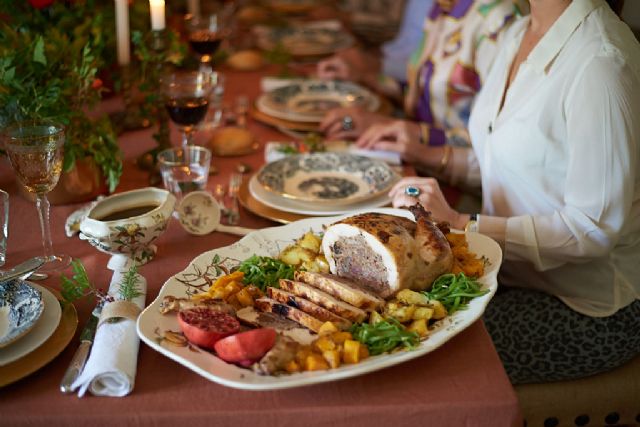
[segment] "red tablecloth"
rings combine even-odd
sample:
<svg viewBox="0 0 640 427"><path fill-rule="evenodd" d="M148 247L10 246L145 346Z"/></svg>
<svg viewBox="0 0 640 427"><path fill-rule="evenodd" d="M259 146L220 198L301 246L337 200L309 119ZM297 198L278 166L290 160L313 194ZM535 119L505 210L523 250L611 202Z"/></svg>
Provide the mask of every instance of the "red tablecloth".
<svg viewBox="0 0 640 427"><path fill-rule="evenodd" d="M58 390L60 380L77 346L78 331L71 344L53 361L35 373L0 390L0 425L153 425L190 426L201 425L266 426L270 425L287 426L373 426L458 425L491 426L516 425L521 421L517 399L482 322L480 320L438 350L410 362L356 378L296 389L268 392L250 392L235 390L210 382L144 345L140 349L135 389L132 394L124 398L99 398L91 396L79 399L74 395L62 395ZM158 253L155 259L140 270L148 282L147 302L152 301L168 277L185 268L194 257L207 250L231 244L238 238L220 233L197 237L188 234L173 220L166 233L157 240ZM0 187L11 194L10 219L7 266L41 253L40 232L35 206L21 198L7 159L0 159ZM82 260L92 280L102 288L108 285L112 273L106 268L108 255L98 252L86 242L64 236L64 220L78 205L52 206L51 220L54 249ZM132 160L152 146L151 130L126 133L119 140L128 160L118 192L148 185L147 174L135 168ZM227 73L226 100L231 103L238 94L247 94L252 100L258 95L261 73ZM209 179L208 187L211 191L218 183L227 183L229 173L240 161L258 167L264 160L260 152L240 158L215 159L221 173ZM284 139L280 133L261 124L250 121L249 126L261 142ZM241 226L258 228L276 225L242 209ZM76 303L81 326L85 322L92 307L88 300ZM54 288L59 288L57 276L43 282ZM179 134L174 130L171 137L177 143Z"/></svg>

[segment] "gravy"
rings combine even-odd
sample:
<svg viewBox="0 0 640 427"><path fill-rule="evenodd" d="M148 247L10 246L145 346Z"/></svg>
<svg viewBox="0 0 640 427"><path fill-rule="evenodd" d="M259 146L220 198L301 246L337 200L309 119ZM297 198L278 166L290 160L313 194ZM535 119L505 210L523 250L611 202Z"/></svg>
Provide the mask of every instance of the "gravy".
<svg viewBox="0 0 640 427"><path fill-rule="evenodd" d="M120 220L141 215L145 214L157 208L160 205L146 205L142 206L133 207L113 212L107 215L97 219L101 221L109 221Z"/></svg>

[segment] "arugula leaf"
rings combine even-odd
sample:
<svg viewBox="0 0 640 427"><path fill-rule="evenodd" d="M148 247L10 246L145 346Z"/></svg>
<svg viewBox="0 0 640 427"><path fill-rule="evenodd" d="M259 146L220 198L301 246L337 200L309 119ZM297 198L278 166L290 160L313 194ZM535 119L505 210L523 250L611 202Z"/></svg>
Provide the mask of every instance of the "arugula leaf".
<svg viewBox="0 0 640 427"><path fill-rule="evenodd" d="M279 287L279 279L292 279L295 271L294 267L286 264L280 260L268 257L254 255L241 263L238 270L244 273L244 277L243 281L248 284L252 284L258 287L264 292L268 286Z"/></svg>
<svg viewBox="0 0 640 427"><path fill-rule="evenodd" d="M410 350L414 349L418 345L420 340L419 335L415 332L407 331L402 324L395 319L391 318L377 322L373 325L366 323L352 325L350 330L354 338L367 346L371 355L377 355L391 351L397 347L402 346Z"/></svg>
<svg viewBox="0 0 640 427"><path fill-rule="evenodd" d="M470 300L476 297L486 294L488 290L482 288L480 283L461 272L457 275L451 273L442 275L435 280L430 291L421 292L430 299L434 299L441 302L450 314L460 310L466 309Z"/></svg>

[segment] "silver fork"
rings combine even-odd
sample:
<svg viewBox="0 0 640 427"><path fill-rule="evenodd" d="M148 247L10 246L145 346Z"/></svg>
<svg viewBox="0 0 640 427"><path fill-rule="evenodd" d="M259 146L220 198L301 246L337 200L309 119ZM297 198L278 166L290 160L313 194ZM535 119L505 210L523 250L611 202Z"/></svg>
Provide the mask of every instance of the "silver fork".
<svg viewBox="0 0 640 427"><path fill-rule="evenodd" d="M240 217L238 202L237 198L238 194L243 178L242 174L238 173L232 173L229 181L229 185L228 192L230 199L230 204L228 210L228 225L238 225Z"/></svg>

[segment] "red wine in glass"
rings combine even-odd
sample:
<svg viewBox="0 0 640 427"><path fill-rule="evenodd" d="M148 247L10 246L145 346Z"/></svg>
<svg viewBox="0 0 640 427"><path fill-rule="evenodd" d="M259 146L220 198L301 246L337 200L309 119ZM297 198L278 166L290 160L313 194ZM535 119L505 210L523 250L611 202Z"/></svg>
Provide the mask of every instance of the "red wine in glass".
<svg viewBox="0 0 640 427"><path fill-rule="evenodd" d="M206 115L208 107L208 99L197 97L187 97L183 98L170 98L165 104L170 117L172 121L181 126L194 126L201 122Z"/></svg>
<svg viewBox="0 0 640 427"><path fill-rule="evenodd" d="M192 31L189 35L189 41L193 50L197 53L202 56L206 55L211 56L219 49L224 37L220 32L216 32L205 29Z"/></svg>

